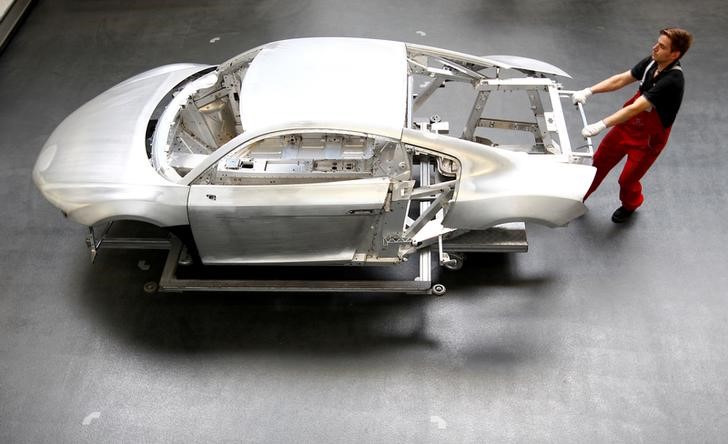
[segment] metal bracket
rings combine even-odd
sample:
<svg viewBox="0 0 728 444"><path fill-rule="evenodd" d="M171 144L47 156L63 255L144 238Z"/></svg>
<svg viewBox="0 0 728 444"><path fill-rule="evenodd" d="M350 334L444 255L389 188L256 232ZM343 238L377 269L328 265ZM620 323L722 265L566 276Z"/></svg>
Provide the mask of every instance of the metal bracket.
<svg viewBox="0 0 728 444"><path fill-rule="evenodd" d="M106 249L153 249L157 250L170 248L170 238L115 236L109 234L114 222L108 222L105 226L101 234L97 234L93 226L89 226L89 233L85 239L87 247L89 251L92 264L102 247Z"/></svg>
<svg viewBox="0 0 728 444"><path fill-rule="evenodd" d="M454 267L456 261L450 258L449 254L444 251L443 247L443 243L442 236L438 236L438 242L439 264L442 266L450 267Z"/></svg>
<svg viewBox="0 0 728 444"><path fill-rule="evenodd" d="M475 128L478 124L483 112L490 93L490 91L482 90L477 93L476 99L465 125L461 138L468 140L474 140L474 136Z"/></svg>

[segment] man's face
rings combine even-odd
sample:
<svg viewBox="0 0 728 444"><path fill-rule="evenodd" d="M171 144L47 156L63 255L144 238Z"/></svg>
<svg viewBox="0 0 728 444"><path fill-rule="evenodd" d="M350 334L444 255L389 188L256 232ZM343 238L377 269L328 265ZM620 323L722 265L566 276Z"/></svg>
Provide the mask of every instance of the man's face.
<svg viewBox="0 0 728 444"><path fill-rule="evenodd" d="M671 63L675 60L679 58L681 52L677 51L673 51L670 39L665 35L660 35L657 41L652 49L652 56L656 63Z"/></svg>

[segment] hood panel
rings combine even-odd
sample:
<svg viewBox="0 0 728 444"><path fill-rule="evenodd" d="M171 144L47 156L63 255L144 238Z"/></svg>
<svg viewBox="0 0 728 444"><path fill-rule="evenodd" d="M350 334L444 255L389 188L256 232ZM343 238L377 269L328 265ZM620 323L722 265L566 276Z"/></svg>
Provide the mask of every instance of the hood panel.
<svg viewBox="0 0 728 444"><path fill-rule="evenodd" d="M187 224L186 203L186 187L167 181L158 174L147 158L144 138L149 119L158 103L176 85L192 74L206 68L206 65L178 64L160 67L141 74L119 84L88 102L65 119L53 132L41 151L33 170L33 180L43 195L72 219L85 225L92 225L102 221L123 218L142 220L162 226Z"/></svg>
<svg viewBox="0 0 728 444"><path fill-rule="evenodd" d="M205 68L205 65L177 64L154 69L134 77L110 89L91 100L67 117L52 133L41 152L34 169L34 178L41 189L44 184L90 183L128 183L132 184L155 183L165 183L151 166L147 157L144 141L148 120L157 104L174 86L193 73Z"/></svg>

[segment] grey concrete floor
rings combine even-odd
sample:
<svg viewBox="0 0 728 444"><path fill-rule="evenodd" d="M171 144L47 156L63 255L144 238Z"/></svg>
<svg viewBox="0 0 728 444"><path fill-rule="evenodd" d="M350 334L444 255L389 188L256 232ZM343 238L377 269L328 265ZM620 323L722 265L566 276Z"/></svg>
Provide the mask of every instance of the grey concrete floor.
<svg viewBox="0 0 728 444"><path fill-rule="evenodd" d="M728 433L728 300L727 160L726 156L728 59L724 56L728 7L724 1L426 1L153 1L44 1L39 0L0 57L0 197L3 206L0 250L0 442L647 442L724 442ZM139 252L109 252L90 265L83 241L86 229L62 218L31 184L31 168L46 137L65 116L87 100L125 78L157 65L183 61L216 63L264 42L301 36L357 36L409 41L480 54L515 54L549 61L575 76L564 87L575 90L627 69L648 53L660 26L678 24L695 32L696 42L683 61L688 90L668 147L644 182L648 201L628 226L614 226L608 218L618 204L615 172L589 201L590 212L564 229L529 226L530 253L473 257L461 272L442 275L449 292L444 298L353 295L146 295L142 284L158 277L164 254ZM589 114L598 118L618 108L634 89L591 99ZM152 265L146 272L138 266L140 260Z"/></svg>

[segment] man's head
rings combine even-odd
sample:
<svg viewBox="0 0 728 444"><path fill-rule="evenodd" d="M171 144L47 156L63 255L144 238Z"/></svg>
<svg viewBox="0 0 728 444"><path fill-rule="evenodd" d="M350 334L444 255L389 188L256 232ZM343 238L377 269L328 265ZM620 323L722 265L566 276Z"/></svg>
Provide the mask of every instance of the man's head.
<svg viewBox="0 0 728 444"><path fill-rule="evenodd" d="M693 38L692 34L685 30L680 28L665 28L660 31L657 43L653 47L653 59L659 63L671 63L681 58L687 52L691 45Z"/></svg>

